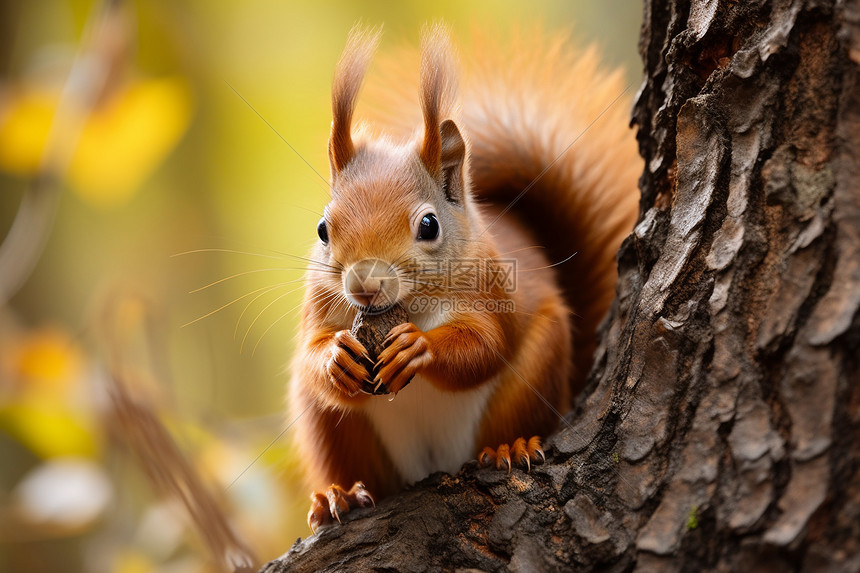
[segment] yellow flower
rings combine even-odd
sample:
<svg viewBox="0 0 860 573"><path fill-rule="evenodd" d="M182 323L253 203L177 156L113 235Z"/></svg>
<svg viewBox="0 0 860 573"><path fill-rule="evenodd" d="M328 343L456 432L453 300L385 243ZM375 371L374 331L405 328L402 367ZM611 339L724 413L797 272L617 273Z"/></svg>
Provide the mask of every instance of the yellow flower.
<svg viewBox="0 0 860 573"><path fill-rule="evenodd" d="M23 337L13 346L15 355L9 358L14 364L17 375L33 384L37 384L53 394L65 390L73 379L79 374L81 359L80 352L64 331L55 327L47 327L33 332Z"/></svg>
<svg viewBox="0 0 860 573"><path fill-rule="evenodd" d="M38 88L23 88L9 98L4 106L0 106L0 168L14 174L32 176L37 172L57 105L60 93Z"/></svg>
<svg viewBox="0 0 860 573"><path fill-rule="evenodd" d="M92 110L84 122L66 172L67 180L78 194L93 205L106 206L127 200L176 145L186 130L191 117L192 99L187 82L177 76L163 78L134 80L115 90L107 100ZM32 177L38 172L60 96L59 91L31 87L21 89L0 106L0 169L19 176Z"/></svg>
<svg viewBox="0 0 860 573"><path fill-rule="evenodd" d="M191 102L190 92L185 82L177 78L164 78L137 82L132 84L105 106L96 109L85 124L68 172L69 180L82 197L96 204L106 204L123 201L129 197L149 173L153 171L184 134L190 120Z"/></svg>
<svg viewBox="0 0 860 573"><path fill-rule="evenodd" d="M0 390L0 428L41 458L73 455L94 458L98 453L100 442L96 433L96 423L90 404L80 398L83 356L82 352L66 332L54 327L48 327L28 333L8 333L2 336L2 352L0 356L0 381L9 381Z"/></svg>

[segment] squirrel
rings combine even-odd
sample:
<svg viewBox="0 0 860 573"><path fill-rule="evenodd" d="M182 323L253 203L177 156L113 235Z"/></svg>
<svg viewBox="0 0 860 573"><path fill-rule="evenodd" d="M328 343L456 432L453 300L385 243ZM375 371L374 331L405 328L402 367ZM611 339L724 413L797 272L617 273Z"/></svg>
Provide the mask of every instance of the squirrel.
<svg viewBox="0 0 860 573"><path fill-rule="evenodd" d="M314 491L307 520L313 531L354 507L375 505L375 500L437 471L453 473L480 452L479 461L505 469L542 459L541 438L554 430L584 382L596 344L596 329L615 295L616 251L633 226L638 212L637 178L643 167L627 122L622 73L601 70L596 50L575 51L564 37L538 32L513 38L506 44L479 40L462 62L462 86L447 27L439 23L423 30L416 106L405 93L408 82L397 76L381 89L385 112L375 125L353 122L359 90L380 37L380 30L353 27L335 71L332 90L332 120L329 144L331 200L316 228L319 240L311 252L296 352L292 361L288 401L295 428L295 444ZM408 320L392 329L371 369L361 359L372 358L350 329L358 313L380 312L395 304L405 309ZM367 392L368 383L386 388L388 397ZM404 74L409 57L401 57L395 74Z"/></svg>

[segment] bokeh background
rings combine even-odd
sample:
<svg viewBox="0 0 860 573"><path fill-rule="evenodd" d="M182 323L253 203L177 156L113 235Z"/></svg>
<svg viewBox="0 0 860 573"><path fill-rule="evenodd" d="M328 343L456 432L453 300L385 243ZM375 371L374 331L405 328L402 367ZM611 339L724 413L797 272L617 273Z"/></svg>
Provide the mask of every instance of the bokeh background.
<svg viewBox="0 0 860 573"><path fill-rule="evenodd" d="M386 26L381 50L418 41L418 30L426 21L443 17L460 36L475 26L493 31L526 21L572 29L581 43L597 43L609 67L623 67L635 93L642 69L636 52L641 6L634 0L332 2L257 0L242 2L182 1L112 2L39 0L0 4L0 238L6 237L7 258L0 256L0 571L214 571L221 567L178 504L156 491L146 476L147 461L133 455L111 397L117 383L158 416L260 560L274 558L308 530L304 521L308 498L285 434L284 393L301 295L302 257L316 239L315 227L327 198L327 141L330 76L349 29L357 21ZM10 250L10 229L22 210L29 212L20 247Z"/></svg>

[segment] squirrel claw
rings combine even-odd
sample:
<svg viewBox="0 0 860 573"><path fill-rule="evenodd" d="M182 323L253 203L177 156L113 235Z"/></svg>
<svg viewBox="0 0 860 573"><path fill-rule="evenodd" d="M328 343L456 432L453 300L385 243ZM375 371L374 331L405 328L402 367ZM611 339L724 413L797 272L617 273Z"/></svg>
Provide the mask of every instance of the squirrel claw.
<svg viewBox="0 0 860 573"><path fill-rule="evenodd" d="M349 397L357 396L362 389L363 382L370 375L364 365L360 364L354 357L367 354L366 350L348 330L335 333L329 357L326 362L326 370L330 383L341 392Z"/></svg>
<svg viewBox="0 0 860 573"><path fill-rule="evenodd" d="M328 501L325 495L319 492L314 492L311 496L312 503L307 518L308 525L311 529L314 535L318 527L331 521Z"/></svg>
<svg viewBox="0 0 860 573"><path fill-rule="evenodd" d="M325 492L312 492L311 497L311 507L308 513L308 524L314 534L320 526L330 524L335 520L341 524L340 515L347 513L354 507L375 507L375 501L363 482L357 480L348 491L336 484L332 484Z"/></svg>
<svg viewBox="0 0 860 573"><path fill-rule="evenodd" d="M527 441L521 437L514 441L513 445L502 444L496 449L485 447L478 455L479 464L486 467L493 466L499 470L506 469L509 474L514 465L524 467L528 473L531 468L531 463L539 460L545 463L545 454L541 446L540 437L534 436Z"/></svg>
<svg viewBox="0 0 860 573"><path fill-rule="evenodd" d="M501 444L497 450L496 469L503 469L503 465L507 467L507 472L509 475L512 467L510 455L510 447L506 444Z"/></svg>
<svg viewBox="0 0 860 573"><path fill-rule="evenodd" d="M542 463L546 463L546 458L544 450L543 450L540 438L538 436L534 436L528 440L527 449L530 458L536 459L535 455L540 458Z"/></svg>
<svg viewBox="0 0 860 573"><path fill-rule="evenodd" d="M478 461L481 466L488 466L492 465L495 459L496 455L495 450L489 447L485 447L478 455Z"/></svg>
<svg viewBox="0 0 860 573"><path fill-rule="evenodd" d="M384 348L379 354L379 359L374 369L378 371L375 381L382 380L391 394L395 394L405 387L415 375L432 363L433 355L429 347L429 343L424 333L411 323L404 323L393 328L386 339Z"/></svg>
<svg viewBox="0 0 860 573"><path fill-rule="evenodd" d="M516 461L520 464L525 465L527 469L526 471L529 472L531 467L529 455L527 449L527 444L524 438L521 437L515 440L511 448L511 453Z"/></svg>

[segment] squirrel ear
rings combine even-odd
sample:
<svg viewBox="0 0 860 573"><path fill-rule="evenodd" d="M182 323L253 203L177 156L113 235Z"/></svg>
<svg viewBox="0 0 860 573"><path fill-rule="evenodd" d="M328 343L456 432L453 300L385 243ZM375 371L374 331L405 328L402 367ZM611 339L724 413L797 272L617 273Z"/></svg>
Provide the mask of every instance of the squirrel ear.
<svg viewBox="0 0 860 573"><path fill-rule="evenodd" d="M462 204L464 192L464 168L466 153L466 146L463 138L454 121L447 119L442 122L440 127L441 145L439 168L439 174L444 191L448 200L456 204Z"/></svg>
<svg viewBox="0 0 860 573"><path fill-rule="evenodd" d="M337 65L332 87L332 104L333 118L329 146L329 154L332 176L342 170L355 154L355 150L351 135L351 124L357 96L366 71L381 35L381 28L367 28L357 25L350 32L346 46Z"/></svg>

